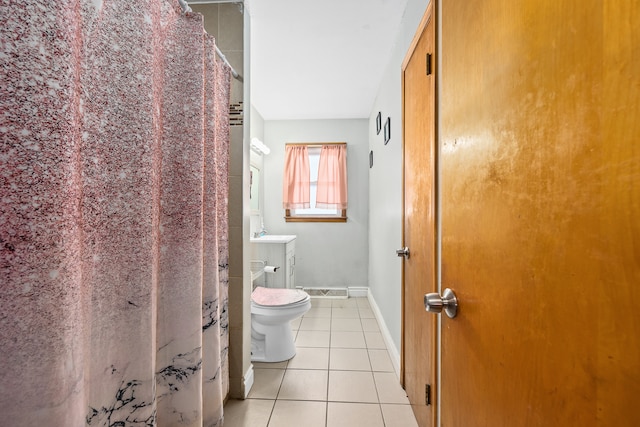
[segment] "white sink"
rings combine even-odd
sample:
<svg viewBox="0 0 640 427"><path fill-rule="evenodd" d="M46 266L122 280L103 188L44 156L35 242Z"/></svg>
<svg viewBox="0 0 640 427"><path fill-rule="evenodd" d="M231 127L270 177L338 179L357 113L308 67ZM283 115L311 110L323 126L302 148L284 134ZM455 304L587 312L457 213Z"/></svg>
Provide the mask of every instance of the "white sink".
<svg viewBox="0 0 640 427"><path fill-rule="evenodd" d="M250 239L250 243L287 243L295 239L296 239L296 235L265 235L260 237Z"/></svg>

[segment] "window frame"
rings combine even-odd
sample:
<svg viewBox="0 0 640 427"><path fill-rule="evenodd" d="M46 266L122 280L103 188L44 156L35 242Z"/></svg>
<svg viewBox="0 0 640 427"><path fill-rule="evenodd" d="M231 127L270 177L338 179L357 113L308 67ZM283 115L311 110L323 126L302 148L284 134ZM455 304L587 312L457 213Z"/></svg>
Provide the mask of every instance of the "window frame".
<svg viewBox="0 0 640 427"><path fill-rule="evenodd" d="M296 214L291 212L291 209L285 209L285 214L284 216L285 222L332 222L336 223L343 222L341 223L347 222L347 209L342 209L340 213L323 215L311 214ZM307 146L307 148L320 148L324 145L343 145L347 146L347 142L326 142L322 143L287 143L286 146L292 145L299 146Z"/></svg>

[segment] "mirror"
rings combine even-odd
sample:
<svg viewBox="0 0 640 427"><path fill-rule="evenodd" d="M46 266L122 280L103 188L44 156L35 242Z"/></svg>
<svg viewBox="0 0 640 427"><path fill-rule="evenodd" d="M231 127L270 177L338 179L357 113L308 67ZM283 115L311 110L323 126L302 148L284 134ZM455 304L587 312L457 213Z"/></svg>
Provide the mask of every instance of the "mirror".
<svg viewBox="0 0 640 427"><path fill-rule="evenodd" d="M259 201L260 175L260 169L252 164L250 167L250 205L251 213L255 214L259 213L260 207Z"/></svg>

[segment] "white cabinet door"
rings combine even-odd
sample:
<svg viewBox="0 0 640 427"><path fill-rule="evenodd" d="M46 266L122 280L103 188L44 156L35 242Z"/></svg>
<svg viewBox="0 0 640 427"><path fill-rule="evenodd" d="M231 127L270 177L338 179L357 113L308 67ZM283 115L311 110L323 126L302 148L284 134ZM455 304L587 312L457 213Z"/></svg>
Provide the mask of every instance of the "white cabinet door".
<svg viewBox="0 0 640 427"><path fill-rule="evenodd" d="M292 242L287 243L285 248L286 256L285 254L286 259L285 284L287 288L292 289L296 287L295 278L295 241L290 241Z"/></svg>
<svg viewBox="0 0 640 427"><path fill-rule="evenodd" d="M275 273L265 273L265 286L271 288L295 288L295 240L286 243L280 242L265 242L253 243L252 256L252 260L266 261L267 266L273 266L278 267Z"/></svg>

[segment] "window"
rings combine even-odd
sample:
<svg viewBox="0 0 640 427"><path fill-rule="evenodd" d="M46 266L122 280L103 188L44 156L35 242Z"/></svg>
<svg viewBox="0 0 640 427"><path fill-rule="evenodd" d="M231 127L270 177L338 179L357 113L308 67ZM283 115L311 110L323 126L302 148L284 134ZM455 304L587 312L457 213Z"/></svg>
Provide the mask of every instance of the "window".
<svg viewBox="0 0 640 427"><path fill-rule="evenodd" d="M285 221L290 222L347 222L347 213L346 143L328 143L324 144L287 144L283 181L283 206L285 210Z"/></svg>

